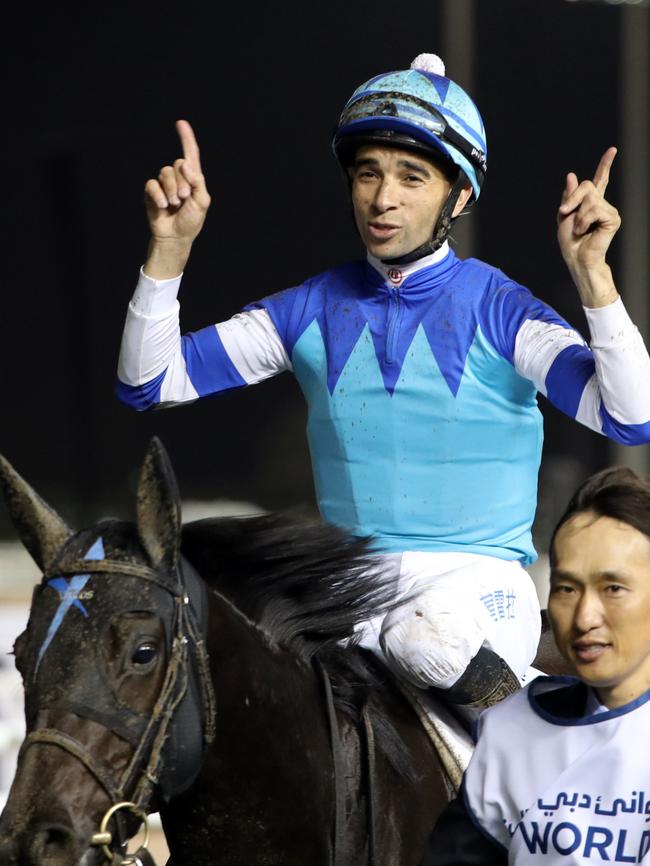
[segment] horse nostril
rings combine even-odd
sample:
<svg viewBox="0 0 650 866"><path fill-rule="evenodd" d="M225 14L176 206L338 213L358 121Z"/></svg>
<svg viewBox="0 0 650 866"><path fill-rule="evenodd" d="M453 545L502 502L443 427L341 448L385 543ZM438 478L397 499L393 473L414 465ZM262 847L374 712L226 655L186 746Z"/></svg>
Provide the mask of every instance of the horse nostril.
<svg viewBox="0 0 650 866"><path fill-rule="evenodd" d="M19 866L20 861L19 859L17 846L11 841L0 842L0 866Z"/></svg>
<svg viewBox="0 0 650 866"><path fill-rule="evenodd" d="M69 863L74 862L75 844L75 837L73 831L64 825L54 824L50 825L42 825L34 831L29 848L31 858L30 863L52 866L65 866Z"/></svg>
<svg viewBox="0 0 650 866"><path fill-rule="evenodd" d="M70 834L66 828L54 826L42 831L45 837L45 843L47 846L60 847L65 845L69 838Z"/></svg>

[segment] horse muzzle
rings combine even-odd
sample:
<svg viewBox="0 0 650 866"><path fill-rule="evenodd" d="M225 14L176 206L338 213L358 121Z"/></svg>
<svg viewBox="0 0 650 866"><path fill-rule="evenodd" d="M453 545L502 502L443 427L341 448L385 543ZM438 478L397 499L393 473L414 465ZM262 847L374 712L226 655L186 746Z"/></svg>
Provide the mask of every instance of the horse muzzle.
<svg viewBox="0 0 650 866"><path fill-rule="evenodd" d="M26 829L19 834L0 840L0 866L82 866L100 866L104 858L101 853L93 849L86 849L79 860L82 847L76 834L70 827L57 823L43 823ZM87 853L91 853L91 859L86 858Z"/></svg>

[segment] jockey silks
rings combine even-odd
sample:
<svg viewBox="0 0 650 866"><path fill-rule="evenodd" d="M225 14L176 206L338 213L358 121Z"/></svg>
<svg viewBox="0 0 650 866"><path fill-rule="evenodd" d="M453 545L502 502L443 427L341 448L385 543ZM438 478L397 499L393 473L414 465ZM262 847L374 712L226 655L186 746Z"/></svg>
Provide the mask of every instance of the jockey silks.
<svg viewBox="0 0 650 866"><path fill-rule="evenodd" d="M540 390L562 411L609 437L634 445L650 437L650 361L640 336L620 302L586 312L592 335L592 348L551 309L499 271L476 260L461 261L445 244L437 253L401 268L384 266L375 259L342 265L252 305L229 321L180 337L176 296L180 280L155 282L142 275L127 317L119 370L121 399L138 409L175 404L259 381L288 369L295 373L308 403L308 434L318 500L323 517L359 535L374 535L378 550L475 553L527 563L535 559L530 530L535 510L543 427L535 396Z"/></svg>

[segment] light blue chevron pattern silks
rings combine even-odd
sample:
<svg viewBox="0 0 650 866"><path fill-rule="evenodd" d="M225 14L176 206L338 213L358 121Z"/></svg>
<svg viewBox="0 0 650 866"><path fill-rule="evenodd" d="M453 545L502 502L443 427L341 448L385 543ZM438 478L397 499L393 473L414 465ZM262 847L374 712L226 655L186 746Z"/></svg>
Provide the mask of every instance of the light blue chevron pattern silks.
<svg viewBox="0 0 650 866"><path fill-rule="evenodd" d="M353 262L330 269L296 286L253 303L229 323L227 347L214 325L194 334L179 369L177 345L170 342L168 374L178 391L168 390L167 400L183 402L190 382L193 394L207 395L267 378L285 369L289 358L307 400L309 438L319 506L324 517L358 535L374 534L378 547L388 551L471 551L511 560L531 561L534 557L530 532L536 501L537 475L541 454L542 426L535 395L538 388L557 408L599 430L591 415L599 412L603 431L616 441L639 445L650 440L650 412L625 419L625 412L610 416L603 407L601 378L591 391L596 369L595 356L579 336L555 311L496 269L474 259L461 261L450 250L444 258L410 272L401 282L367 262ZM642 344L637 358L618 351L618 380L646 381ZM253 328L247 313L264 314ZM148 383L132 388L144 398Z"/></svg>
<svg viewBox="0 0 650 866"><path fill-rule="evenodd" d="M73 606L80 610L84 617L88 617L88 612L79 598L79 594L84 588L90 578L90 574L80 574L68 579L61 577L56 577L48 580L47 585L59 593L60 597L60 602L51 622L45 638L38 655L34 674L38 671L42 659L61 625L66 614ZM102 540L100 536L89 548L84 558L90 560L105 559L105 553Z"/></svg>
<svg viewBox="0 0 650 866"><path fill-rule="evenodd" d="M542 425L534 385L516 374L512 365L497 353L478 327L466 358L465 369L457 394L453 394L433 354L422 325L418 327L404 360L392 397L385 387L369 327L363 329L331 395L327 386L327 354L318 322L314 322L297 341L292 358L295 372L309 403L308 431L318 499L325 519L361 534L374 534L382 551L414 550L474 552L530 562L536 557L529 532L535 510L537 477L542 441Z"/></svg>

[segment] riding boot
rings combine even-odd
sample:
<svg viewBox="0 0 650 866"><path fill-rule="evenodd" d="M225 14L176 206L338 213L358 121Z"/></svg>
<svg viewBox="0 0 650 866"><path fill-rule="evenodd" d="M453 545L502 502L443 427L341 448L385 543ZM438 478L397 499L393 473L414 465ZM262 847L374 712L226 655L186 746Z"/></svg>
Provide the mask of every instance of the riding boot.
<svg viewBox="0 0 650 866"><path fill-rule="evenodd" d="M487 647L482 646L473 658L460 678L454 685L446 689L435 689L436 694L445 701L466 729L471 730L473 723L483 710L495 704L520 688L520 682L503 658Z"/></svg>

